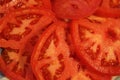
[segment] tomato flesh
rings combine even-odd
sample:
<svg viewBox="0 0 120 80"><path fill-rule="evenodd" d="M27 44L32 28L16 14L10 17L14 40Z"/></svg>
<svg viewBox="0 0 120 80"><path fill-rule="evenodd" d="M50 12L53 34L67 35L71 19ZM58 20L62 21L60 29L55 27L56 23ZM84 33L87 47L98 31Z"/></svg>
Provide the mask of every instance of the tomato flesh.
<svg viewBox="0 0 120 80"><path fill-rule="evenodd" d="M72 25L72 29L71 30L74 44L76 49L76 53L83 61L83 63L87 64L93 69L102 73L112 75L118 75L120 74L120 70L119 66L120 62L119 63L120 55L119 57L120 42L119 44L120 38L120 31L119 18L118 20L114 19L106 18L105 20L103 17L102 21L100 21L92 19L86 19L73 21Z"/></svg>

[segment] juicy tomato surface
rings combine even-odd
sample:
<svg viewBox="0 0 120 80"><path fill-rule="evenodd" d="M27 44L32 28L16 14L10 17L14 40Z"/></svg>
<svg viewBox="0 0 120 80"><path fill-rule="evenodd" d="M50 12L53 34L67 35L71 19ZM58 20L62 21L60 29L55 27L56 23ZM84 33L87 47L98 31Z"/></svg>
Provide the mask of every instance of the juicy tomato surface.
<svg viewBox="0 0 120 80"><path fill-rule="evenodd" d="M109 76L105 75L97 74L92 71L88 71L84 66L83 68L81 64L80 65L79 59L76 59L76 57L74 53L74 51L70 51L73 49L72 44L70 32L69 29L70 31L69 27L67 27L66 23L61 22L57 22L44 31L39 40L37 44L34 49L32 56L31 61L32 68L37 79L38 80L109 80L112 78Z"/></svg>
<svg viewBox="0 0 120 80"><path fill-rule="evenodd" d="M50 10L46 9L46 10L42 8L27 8L25 9L24 9L20 10L22 9L9 13L11 14L6 15L7 17L7 19L3 21L2 22L0 29L0 47L6 47L17 48L21 46L22 45L24 45L24 42L29 38L35 34L33 33L35 33L42 28L47 25L51 23L54 19L55 18Z"/></svg>
<svg viewBox="0 0 120 80"><path fill-rule="evenodd" d="M76 54L82 59L83 63L87 64L89 67L102 73L112 75L119 75L120 73L120 40L120 25L119 23L120 19L106 18L104 18L92 16L86 19L83 19L74 21L71 23L72 25L71 29L72 37L75 47L76 51Z"/></svg>
<svg viewBox="0 0 120 80"><path fill-rule="evenodd" d="M105 17L120 17L120 0L102 0L100 7L99 7L95 13L97 15Z"/></svg>
<svg viewBox="0 0 120 80"><path fill-rule="evenodd" d="M53 10L56 14L56 16L57 16L64 19L66 18L70 19L74 19L83 18L88 16L95 12L97 8L98 8L101 1L102 0L66 0L68 1L64 0L53 0L52 2L52 6Z"/></svg>

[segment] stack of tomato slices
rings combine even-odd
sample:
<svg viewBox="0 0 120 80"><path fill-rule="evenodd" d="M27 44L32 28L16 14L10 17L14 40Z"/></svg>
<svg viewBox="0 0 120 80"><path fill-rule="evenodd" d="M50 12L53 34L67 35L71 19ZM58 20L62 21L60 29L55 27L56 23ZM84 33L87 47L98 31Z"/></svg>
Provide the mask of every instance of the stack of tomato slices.
<svg viewBox="0 0 120 80"><path fill-rule="evenodd" d="M0 52L0 70L8 79L13 80L112 80L112 76L119 76L120 74L120 22L120 0L1 0L0 3L0 49L3 49Z"/></svg>

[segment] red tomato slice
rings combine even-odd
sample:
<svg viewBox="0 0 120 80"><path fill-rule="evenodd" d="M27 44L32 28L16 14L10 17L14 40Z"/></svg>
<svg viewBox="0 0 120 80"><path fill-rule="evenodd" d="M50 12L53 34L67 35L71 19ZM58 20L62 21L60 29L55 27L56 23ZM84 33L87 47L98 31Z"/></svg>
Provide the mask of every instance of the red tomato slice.
<svg viewBox="0 0 120 80"><path fill-rule="evenodd" d="M51 5L50 0L0 0L0 15L2 13L6 14L7 13L15 11L14 10L26 8L31 7L40 7L44 8L51 9Z"/></svg>
<svg viewBox="0 0 120 80"><path fill-rule="evenodd" d="M51 9L51 5L50 0L19 0L19 2L13 7L17 9L17 8L21 8L32 7L41 7L49 9Z"/></svg>
<svg viewBox="0 0 120 80"><path fill-rule="evenodd" d="M7 16L7 20L3 21L2 26L0 28L0 47L5 47L18 48L22 47L20 46L25 44L23 43L29 38L34 35L34 34L45 26L46 26L52 22L54 19L55 21L55 18L52 13L53 12L50 12L47 8L46 10L41 8L25 8L27 9L22 9L21 11L21 9L7 15L5 16Z"/></svg>
<svg viewBox="0 0 120 80"><path fill-rule="evenodd" d="M35 76L34 76L29 62L30 58L30 54L29 52L31 51L27 52L26 53L26 49L21 50L23 49L21 48L22 49L17 49L5 48L2 52L0 58L0 67L3 74L11 80L17 80L15 79L20 80L36 80ZM27 47L28 45L24 46L20 46L23 47Z"/></svg>
<svg viewBox="0 0 120 80"><path fill-rule="evenodd" d="M11 31L10 32L14 30L9 30L10 27L10 29L14 28L13 29L17 30L18 32L23 30L24 28L30 30L31 32L28 34L24 36L24 35L19 39L14 38L11 34L6 34L9 35L9 36L7 40L6 39L5 37L2 37L1 40L0 46L2 46L4 50L2 52L0 58L0 66L1 70L9 79L14 80L36 80L36 79L33 74L30 63L31 54L33 50L34 46L38 40L38 39L41 35L44 30L48 27L53 24L55 20L54 16L47 10L48 11L41 9L37 9L31 8L33 9L28 9L17 11L19 12L14 13L16 20L17 21L18 21L18 25L20 22L20 26L22 24L22 20L30 20L30 24L28 26L29 21L25 21L25 25L21 26L19 27L14 26L12 27L8 25L7 24L4 28L3 26L3 33L1 30L1 33L3 36L4 30L8 29L7 31ZM4 41L5 44L2 43L3 41L4 38L6 41ZM12 24L16 23L17 25L17 22L12 22L14 23ZM18 33L17 34L17 36L20 36ZM8 24L10 22L9 20ZM13 21L15 21L14 19ZM18 28L18 30L16 29ZM6 35L5 33L4 35Z"/></svg>
<svg viewBox="0 0 120 80"><path fill-rule="evenodd" d="M50 9L51 7L50 0L1 0L0 3L0 9L6 9L10 8L8 9L12 8L16 9L20 8L33 7L42 7Z"/></svg>
<svg viewBox="0 0 120 80"><path fill-rule="evenodd" d="M38 80L108 80L106 79L110 80L110 77L106 75L102 76L104 75L93 73L87 70L80 67L79 61L76 61L74 57L73 58L74 53L73 52L75 51L70 51L74 49L70 48L72 45L71 37L69 29L65 23L61 22L56 22L56 23L52 25L47 29L46 30L39 39L39 40L35 47L32 55L31 62L32 68L37 79Z"/></svg>
<svg viewBox="0 0 120 80"><path fill-rule="evenodd" d="M95 14L100 16L107 17L120 17L120 0L103 0L100 7L98 8Z"/></svg>
<svg viewBox="0 0 120 80"><path fill-rule="evenodd" d="M52 3L53 10L56 14L56 16L57 16L64 19L68 18L69 19L77 19L86 17L90 15L95 12L95 11L98 7L101 1L102 0L66 0L68 1L64 0L53 0Z"/></svg>
<svg viewBox="0 0 120 80"><path fill-rule="evenodd" d="M93 69L105 74L114 75L119 75L120 73L120 54L120 23L119 25L120 20L119 19L115 19L94 17L90 17L89 19L85 19L73 21L72 24L71 30L73 42L75 46L76 50L76 53L78 56L83 62L84 63L88 65L86 66L92 67L89 69L93 68Z"/></svg>

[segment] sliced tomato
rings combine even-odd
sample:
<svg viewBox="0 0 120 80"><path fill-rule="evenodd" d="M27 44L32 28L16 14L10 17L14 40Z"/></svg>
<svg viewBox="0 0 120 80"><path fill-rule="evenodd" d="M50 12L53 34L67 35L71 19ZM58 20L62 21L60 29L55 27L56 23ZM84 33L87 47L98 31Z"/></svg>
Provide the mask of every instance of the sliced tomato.
<svg viewBox="0 0 120 80"><path fill-rule="evenodd" d="M22 45L24 45L24 42L29 38L34 35L34 34L45 26L46 26L52 22L52 21L56 19L55 18L52 13L53 12L50 12L47 8L46 10L42 8L25 8L27 9L18 10L7 15L6 16L8 17L7 20L3 21L2 26L0 28L0 47L5 47L18 48Z"/></svg>
<svg viewBox="0 0 120 80"><path fill-rule="evenodd" d="M16 12L16 14L20 14L21 15L16 16L16 18L21 25L22 23L23 22L19 20L29 20L31 21L26 21L23 25L23 26L20 26L21 28L14 26L12 27L9 26L3 27L3 33L6 28L8 32L10 27L10 29L12 28L16 30L14 31L17 31L17 36L21 36L19 35L18 34L19 32L25 29L30 29L31 32L24 36L24 35L19 39L14 38L11 34L6 34L10 36L9 37L6 41L6 38L4 37L1 38L1 43L0 45L2 46L3 50L0 57L0 68L3 74L11 80L36 80L35 76L33 74L30 63L31 55L31 54L33 50L34 46L38 40L38 39L41 35L44 30L55 22L54 18L51 13L42 9L38 10L38 13L37 10L33 8L33 12L31 8L29 12L28 8L26 11L26 9L22 11L20 9L21 13L21 14L19 12ZM3 41L3 39L5 39L4 43L2 43ZM1 30L2 36L3 34ZM32 23L31 20L31 18L32 19ZM28 28L25 28L26 26ZM28 23L30 22L30 24ZM24 25L25 27L23 27ZM18 30L16 29L18 28Z"/></svg>
<svg viewBox="0 0 120 80"><path fill-rule="evenodd" d="M40 7L48 9L51 9L51 5L50 0L0 0L0 16L1 18L1 14L5 14L4 15L8 13L8 14L12 12L14 12L14 10L26 8L31 7L39 7L40 9Z"/></svg>
<svg viewBox="0 0 120 80"><path fill-rule="evenodd" d="M100 6L95 13L97 15L105 17L120 17L120 0L102 0L102 2Z"/></svg>
<svg viewBox="0 0 120 80"><path fill-rule="evenodd" d="M41 7L49 9L51 9L51 5L50 0L20 0L15 6L14 4L14 8L17 8L15 9L20 8L33 7Z"/></svg>
<svg viewBox="0 0 120 80"><path fill-rule="evenodd" d="M89 17L89 19L84 19L73 21L72 24L71 30L73 42L75 47L77 56L81 59L83 63L85 63L91 70L91 68L96 71L106 74L113 75L119 75L120 73L120 50L119 52L120 46L120 25L119 23L120 19L103 18L92 16L93 17Z"/></svg>
<svg viewBox="0 0 120 80"><path fill-rule="evenodd" d="M56 14L56 16L58 16L60 18L67 19L65 18L70 19L77 19L86 17L90 15L95 12L99 5L101 1L102 0L66 0L68 1L64 0L53 0L52 2L52 6L53 10Z"/></svg>
<svg viewBox="0 0 120 80"><path fill-rule="evenodd" d="M19 49L14 49L8 48L4 48L4 49L1 54L0 59L0 64L1 72L7 77L11 80L17 80L15 79L20 80L36 80L36 79L33 73L29 62L30 58L31 51L27 52L26 53L26 49L21 49L23 48ZM20 46L23 47L27 47L28 45L24 46ZM29 49L31 49L30 47ZM31 46L32 48L32 45Z"/></svg>
<svg viewBox="0 0 120 80"><path fill-rule="evenodd" d="M104 78L103 75L94 73L91 70L91 72L85 69L85 72L84 69L80 67L82 65L78 63L80 62L78 61L77 61L74 55L74 51L70 51L73 50L72 45L71 37L69 29L65 23L61 22L58 22L52 25L47 29L46 30L39 39L39 40L35 47L32 55L31 62L32 68L37 79L38 80L106 80L106 79L110 80L110 76L104 75Z"/></svg>
<svg viewBox="0 0 120 80"><path fill-rule="evenodd" d="M42 7L50 9L51 7L50 0L1 0L0 3L0 10L8 9L12 9L12 8L16 9L20 8L33 7Z"/></svg>

